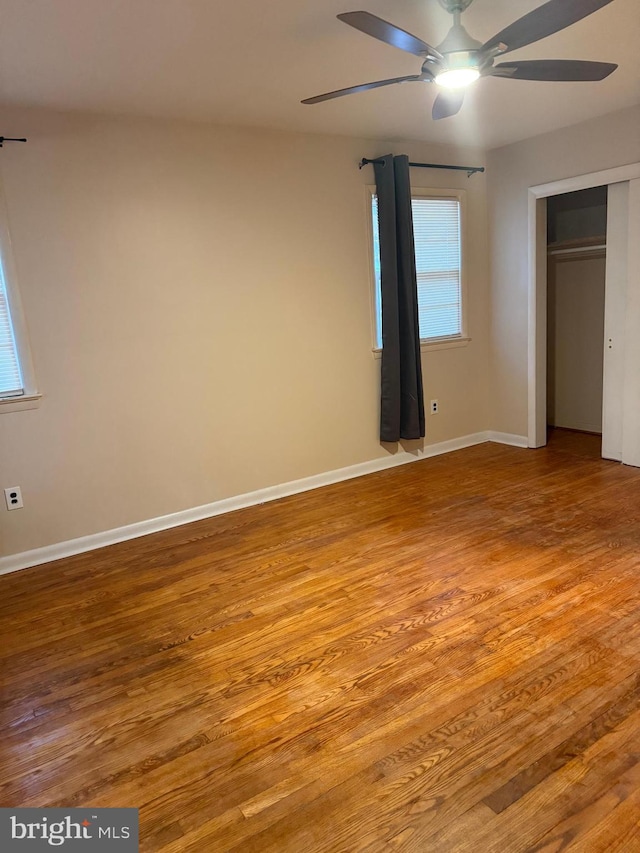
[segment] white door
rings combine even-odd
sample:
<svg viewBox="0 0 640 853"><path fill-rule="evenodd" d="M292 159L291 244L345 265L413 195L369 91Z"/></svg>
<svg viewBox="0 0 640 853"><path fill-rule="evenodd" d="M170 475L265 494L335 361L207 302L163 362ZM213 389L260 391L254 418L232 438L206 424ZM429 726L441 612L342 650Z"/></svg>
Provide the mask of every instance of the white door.
<svg viewBox="0 0 640 853"><path fill-rule="evenodd" d="M640 178L629 181L628 192L627 254L627 274L624 355L624 372L622 418L622 462L629 465L640 467L640 273Z"/></svg>
<svg viewBox="0 0 640 853"><path fill-rule="evenodd" d="M640 303L640 178L627 182L610 185L608 197L607 254L605 313L603 408L603 433L602 454L604 458L616 460L640 468Z"/></svg>
<svg viewBox="0 0 640 853"><path fill-rule="evenodd" d="M607 209L607 245L605 299L603 397L602 455L606 459L622 461L623 433L623 407L625 346L625 323L627 290L629 182L611 184L608 188Z"/></svg>

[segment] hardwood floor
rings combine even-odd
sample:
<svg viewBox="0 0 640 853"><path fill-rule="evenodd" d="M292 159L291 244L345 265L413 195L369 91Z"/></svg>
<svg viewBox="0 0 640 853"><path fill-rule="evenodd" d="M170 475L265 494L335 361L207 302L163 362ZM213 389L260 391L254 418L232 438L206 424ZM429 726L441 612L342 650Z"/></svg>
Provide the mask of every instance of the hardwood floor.
<svg viewBox="0 0 640 853"><path fill-rule="evenodd" d="M2 694L1 806L138 806L144 852L374 853L640 851L640 471L600 459L596 436L554 433L548 449L532 451L487 444L223 516L0 578Z"/></svg>

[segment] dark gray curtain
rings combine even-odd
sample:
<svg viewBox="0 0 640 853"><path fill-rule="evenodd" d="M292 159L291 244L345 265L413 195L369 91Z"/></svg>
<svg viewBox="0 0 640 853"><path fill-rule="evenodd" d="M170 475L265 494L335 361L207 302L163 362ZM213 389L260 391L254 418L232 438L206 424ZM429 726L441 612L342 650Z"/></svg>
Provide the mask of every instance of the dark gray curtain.
<svg viewBox="0 0 640 853"><path fill-rule="evenodd" d="M382 323L381 406L380 441L395 442L401 439L416 439L425 436L425 421L419 335L416 274L408 156L387 155L374 164L378 203L381 271Z"/></svg>

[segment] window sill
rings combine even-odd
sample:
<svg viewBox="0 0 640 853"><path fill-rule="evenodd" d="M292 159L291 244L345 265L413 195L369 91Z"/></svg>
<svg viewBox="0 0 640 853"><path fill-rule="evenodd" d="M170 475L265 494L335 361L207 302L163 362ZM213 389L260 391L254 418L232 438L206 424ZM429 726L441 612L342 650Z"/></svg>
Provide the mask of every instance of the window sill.
<svg viewBox="0 0 640 853"><path fill-rule="evenodd" d="M0 414L38 408L43 394L29 394L16 397L0 399Z"/></svg>
<svg viewBox="0 0 640 853"><path fill-rule="evenodd" d="M426 341L421 341L420 348L422 352L463 347L467 346L472 339L466 336L460 336L462 337L433 339ZM375 359L381 359L382 349L375 347L372 351Z"/></svg>

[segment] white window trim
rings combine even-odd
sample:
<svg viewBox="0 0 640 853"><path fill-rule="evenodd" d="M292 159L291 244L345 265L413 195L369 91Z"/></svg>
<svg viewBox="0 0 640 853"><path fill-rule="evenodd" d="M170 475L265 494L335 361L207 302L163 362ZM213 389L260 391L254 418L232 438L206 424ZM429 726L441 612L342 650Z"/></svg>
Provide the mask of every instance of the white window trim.
<svg viewBox="0 0 640 853"><path fill-rule="evenodd" d="M428 188L414 187L411 192L411 198L452 198L458 200L460 207L461 274L461 331L459 335L440 338L421 339L420 346L421 352L450 349L467 346L472 339L468 334L467 245L467 194L465 190L457 189ZM368 233L368 252L370 276L370 297L372 348L374 358L381 359L382 350L377 344L377 327L378 319L376 285L373 252L372 198L377 192L375 185L366 185L366 197Z"/></svg>
<svg viewBox="0 0 640 853"><path fill-rule="evenodd" d="M6 289L9 309L25 393L17 397L0 397L0 414L36 408L42 397L37 388L28 338L27 328L18 287L6 209L2 184L0 182L0 256Z"/></svg>

